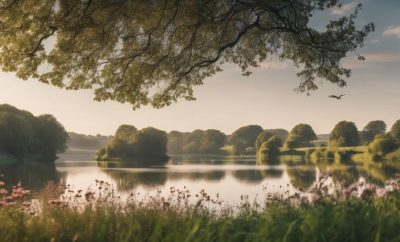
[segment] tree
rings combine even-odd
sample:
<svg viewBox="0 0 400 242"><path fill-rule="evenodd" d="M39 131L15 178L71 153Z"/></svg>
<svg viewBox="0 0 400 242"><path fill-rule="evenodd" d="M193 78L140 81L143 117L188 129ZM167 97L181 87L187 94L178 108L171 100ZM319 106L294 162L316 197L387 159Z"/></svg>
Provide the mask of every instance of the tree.
<svg viewBox="0 0 400 242"><path fill-rule="evenodd" d="M353 122L342 121L337 124L336 125L332 131L330 136L329 143L330 146L339 147L351 146L355 146L359 145L359 133L356 126Z"/></svg>
<svg viewBox="0 0 400 242"><path fill-rule="evenodd" d="M56 120L56 118L51 115L47 114L48 115L42 115L37 117L35 128L36 138L37 141L35 146L33 152L41 154L46 161L55 160L57 153L61 153L65 151L67 147L67 141L69 137L63 125Z"/></svg>
<svg viewBox="0 0 400 242"><path fill-rule="evenodd" d="M43 162L44 161L54 161L57 153L62 152L67 148L68 133L65 130L62 124L57 121L52 115L43 115L36 117L29 112L28 111L20 110L10 105L5 104L0 106L0 152L4 152L13 155L20 160L23 160L28 154L30 162L34 158L35 161Z"/></svg>
<svg viewBox="0 0 400 242"><path fill-rule="evenodd" d="M375 154L379 156L383 156L393 151L399 147L396 144L396 142L390 134L378 134L373 141L369 145L369 151L373 154Z"/></svg>
<svg viewBox="0 0 400 242"><path fill-rule="evenodd" d="M137 131L138 131L136 127L131 125L129 125L123 124L125 125L120 125L117 130L114 136L114 138L118 139L122 139L128 141L132 141L133 138Z"/></svg>
<svg viewBox="0 0 400 242"><path fill-rule="evenodd" d="M363 144L367 144L371 143L374 139L376 135L380 134L384 134L386 131L386 127L387 127L385 122L381 120L374 120L376 121L371 121L366 125L361 133L361 139Z"/></svg>
<svg viewBox="0 0 400 242"><path fill-rule="evenodd" d="M167 137L166 132L150 127L141 130L136 133L132 144L134 151L135 156L139 158L152 159L166 158L167 148Z"/></svg>
<svg viewBox="0 0 400 242"><path fill-rule="evenodd" d="M200 145L199 149L200 153L209 154L216 154L221 153L221 149L225 144L226 139L226 135L220 131L218 130L213 129L209 129L204 132L202 137L200 141Z"/></svg>
<svg viewBox="0 0 400 242"><path fill-rule="evenodd" d="M287 139L285 143L285 147L289 149L292 149L298 147L304 147L311 146L310 141L318 139L317 138L317 137L311 126L307 124L298 124L291 130Z"/></svg>
<svg viewBox="0 0 400 242"><path fill-rule="evenodd" d="M258 135L255 143L256 151L258 152L263 143L267 141L272 137L274 136L273 134L265 130L263 131Z"/></svg>
<svg viewBox="0 0 400 242"><path fill-rule="evenodd" d="M112 159L123 160L134 160L138 159L143 160L148 160L150 159L154 161L160 160L164 160L168 157L166 156L167 148L167 134L163 131L150 127L138 130L133 126L129 125L121 125L117 130L115 135L107 145L98 151L96 159L99 160L108 160Z"/></svg>
<svg viewBox="0 0 400 242"><path fill-rule="evenodd" d="M183 153L192 154L196 154L200 153L199 149L201 140L204 134L204 131L199 129L197 129L189 133L183 137L183 145L182 149Z"/></svg>
<svg viewBox="0 0 400 242"><path fill-rule="evenodd" d="M392 136L396 141L399 145L400 143L400 120L397 120L393 125L391 128L390 132Z"/></svg>
<svg viewBox="0 0 400 242"><path fill-rule="evenodd" d="M32 124L29 120L18 114L18 112L14 112L0 111L0 151L11 154L20 159L24 158L32 150L32 146L34 141L34 134Z"/></svg>
<svg viewBox="0 0 400 242"><path fill-rule="evenodd" d="M0 0L0 24L1 28L0 43L0 66L3 71L15 72L18 77L23 79L36 78L42 82L69 89L94 89L95 99L101 101L110 99L121 102L128 102L135 108L149 104L155 107L163 107L182 98L193 101L193 86L202 84L204 79L213 75L220 70L223 63L233 63L240 67L244 75L249 75L251 70L270 57L277 57L281 60L289 60L301 69L298 73L300 83L297 89L300 92L308 92L318 88L315 80L321 78L341 87L346 85L344 78L350 77L351 71L342 66L342 59L363 45L368 34L374 30L374 25L370 23L358 29L355 22L361 5L350 15L330 21L325 28L316 29L310 26L311 19L318 12L340 6L340 0L287 0L283 1L269 0L262 1L200 0L167 1L163 0L144 1L122 0L78 0L64 1L44 0L40 1L24 0L15 1ZM358 55L360 60L365 58Z"/></svg>
<svg viewBox="0 0 400 242"><path fill-rule="evenodd" d="M262 126L256 125L247 125L249 126L244 126L238 129L231 134L228 140L228 143L234 147L234 153L239 154L245 154L246 152L246 148L254 148L255 144L255 142L258 136L263 130Z"/></svg>
<svg viewBox="0 0 400 242"><path fill-rule="evenodd" d="M182 153L183 139L184 133L177 131L172 131L166 136L168 137L167 150L169 154L180 154Z"/></svg>
<svg viewBox="0 0 400 242"><path fill-rule="evenodd" d="M260 155L261 155L267 158L267 160L270 159L275 158L279 156L279 148L281 144L280 139L275 136L273 136L270 138L262 144L257 154Z"/></svg>
<svg viewBox="0 0 400 242"><path fill-rule="evenodd" d="M289 134L289 132L287 130L283 129L267 129L266 131L274 135L282 141L282 145L287 138Z"/></svg>

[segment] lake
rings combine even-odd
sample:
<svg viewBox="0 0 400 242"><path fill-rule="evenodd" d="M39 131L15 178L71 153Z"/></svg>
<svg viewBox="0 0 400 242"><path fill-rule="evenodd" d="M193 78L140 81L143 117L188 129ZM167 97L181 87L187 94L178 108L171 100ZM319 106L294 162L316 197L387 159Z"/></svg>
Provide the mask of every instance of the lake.
<svg viewBox="0 0 400 242"><path fill-rule="evenodd" d="M330 174L329 182L334 186L347 187L356 182L363 181L368 184L373 184L380 187L385 186L385 181L392 178L400 173L400 163L389 163L363 162L340 164L336 163L315 165L299 160L286 159L276 164L269 165L265 164L257 164L255 156L215 156L195 155L187 156L171 155L171 159L165 164L150 164L146 166L126 167L119 167L113 163L99 165L97 161L93 160L94 151L74 151L60 156L54 167L45 167L32 165L26 166L11 165L0 167L0 171L8 184L15 184L20 180L26 188L39 191L51 180L63 186L69 185L76 190L85 190L89 188L95 188L95 181L99 180L110 183L117 193L123 196L133 192L142 197L152 195L159 194L168 196L172 187L177 189L188 190L193 194L197 194L204 189L211 196L217 198L224 204L239 204L245 196L251 201L256 198L260 202L269 194L273 193L285 196L296 193L305 194L312 189L323 174Z"/></svg>

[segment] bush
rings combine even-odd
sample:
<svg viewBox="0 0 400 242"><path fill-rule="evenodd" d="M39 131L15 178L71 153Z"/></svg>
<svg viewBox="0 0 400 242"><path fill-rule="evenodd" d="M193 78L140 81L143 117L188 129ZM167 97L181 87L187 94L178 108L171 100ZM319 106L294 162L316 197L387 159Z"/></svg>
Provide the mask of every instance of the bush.
<svg viewBox="0 0 400 242"><path fill-rule="evenodd" d="M297 124L291 131L285 143L285 147L291 150L291 149L299 147L304 147L313 146L310 142L317 139L317 137L311 126L307 124Z"/></svg>
<svg viewBox="0 0 400 242"><path fill-rule="evenodd" d="M400 143L400 120L397 120L393 125L390 131L390 132L392 136L396 141L399 145Z"/></svg>
<svg viewBox="0 0 400 242"><path fill-rule="evenodd" d="M357 129L357 128L353 122L341 121L335 126L331 133L330 139L329 141L329 145L333 147L357 146L359 143L359 133Z"/></svg>
<svg viewBox="0 0 400 242"><path fill-rule="evenodd" d="M373 154L380 156L383 156L397 149L397 145L391 134L382 134L376 136L372 143L370 143L369 147L369 151L372 155Z"/></svg>
<svg viewBox="0 0 400 242"><path fill-rule="evenodd" d="M262 158L261 159L264 161L269 161L276 160L276 159L279 155L280 139L275 136L273 136L267 141L262 144L258 152L257 151L257 156Z"/></svg>

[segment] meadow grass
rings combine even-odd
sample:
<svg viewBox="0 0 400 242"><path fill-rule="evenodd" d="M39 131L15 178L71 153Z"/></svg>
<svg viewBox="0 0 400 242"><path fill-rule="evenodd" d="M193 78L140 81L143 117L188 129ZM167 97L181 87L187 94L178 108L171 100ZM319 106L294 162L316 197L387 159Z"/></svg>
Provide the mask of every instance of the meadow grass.
<svg viewBox="0 0 400 242"><path fill-rule="evenodd" d="M234 209L227 207L216 212L200 205L211 198L203 191L197 204L186 204L188 192L171 190L177 199L174 203L163 197L157 197L149 200L145 203L137 202L121 204L110 190L105 197L96 199L92 193L77 192L62 200L51 197L58 197L60 192L56 186L45 190L39 200L43 203L38 210L25 209L29 206L4 206L0 208L0 241L93 241L97 242L108 241L190 241L285 241L289 242L336 241L340 242L353 241L400 241L400 193L398 189L399 180L389 181L391 188L380 194L375 189L364 189L361 193L357 193L358 186L354 186L342 191L343 193L327 194L318 189L313 200L307 201L301 196L281 200L276 197L261 205L245 202ZM13 192L23 191L21 186L13 187ZM63 188L67 193L69 188Z"/></svg>
<svg viewBox="0 0 400 242"><path fill-rule="evenodd" d="M235 216L219 216L194 210L183 213L179 211L159 208L108 206L104 204L99 206L88 206L81 212L72 208L50 208L37 215L31 215L16 209L1 209L0 214L0 241L158 241L296 241L336 241L340 242L351 241L400 241L400 193L394 193L384 198L367 200L351 199L339 202L325 201L314 204L304 204L296 206L282 201L269 204L260 212L250 210L244 211Z"/></svg>

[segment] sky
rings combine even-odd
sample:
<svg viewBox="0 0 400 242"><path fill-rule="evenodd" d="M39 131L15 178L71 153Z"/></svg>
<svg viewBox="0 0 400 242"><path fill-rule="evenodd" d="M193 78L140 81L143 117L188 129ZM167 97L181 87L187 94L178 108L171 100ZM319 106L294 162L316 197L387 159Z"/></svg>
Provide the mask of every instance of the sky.
<svg viewBox="0 0 400 242"><path fill-rule="evenodd" d="M22 81L13 74L0 72L0 103L7 103L37 115L49 113L53 115L70 131L87 134L97 134L112 135L120 124L129 124L142 128L150 126L167 131L175 130L184 131L191 131L195 129L218 129L228 134L243 125L257 124L266 129L273 128L283 128L289 130L298 123L306 123L311 125L317 134L329 133L337 122L344 120L355 122L360 131L370 120L384 120L390 127L400 116L400 13L400 0L360 0L345 2L342 8L323 13L316 17L315 22L321 23L329 19L350 13L360 1L364 5L357 22L360 26L369 22L374 22L377 30L368 37L365 47L357 51L368 59L364 62L358 62L356 56L349 56L345 61L346 65L352 68L353 74L348 80L348 87L339 88L321 80L319 89L309 96L292 91L300 83L296 75L296 68L290 63L282 63L272 60L266 62L249 77L243 77L237 67L229 65L224 67L224 71L204 81L204 85L194 88L196 101L181 100L171 106L160 109L145 107L134 111L129 105L109 101L105 102L94 101L91 90L68 91L32 80ZM345 94L342 100L327 98L332 94Z"/></svg>

